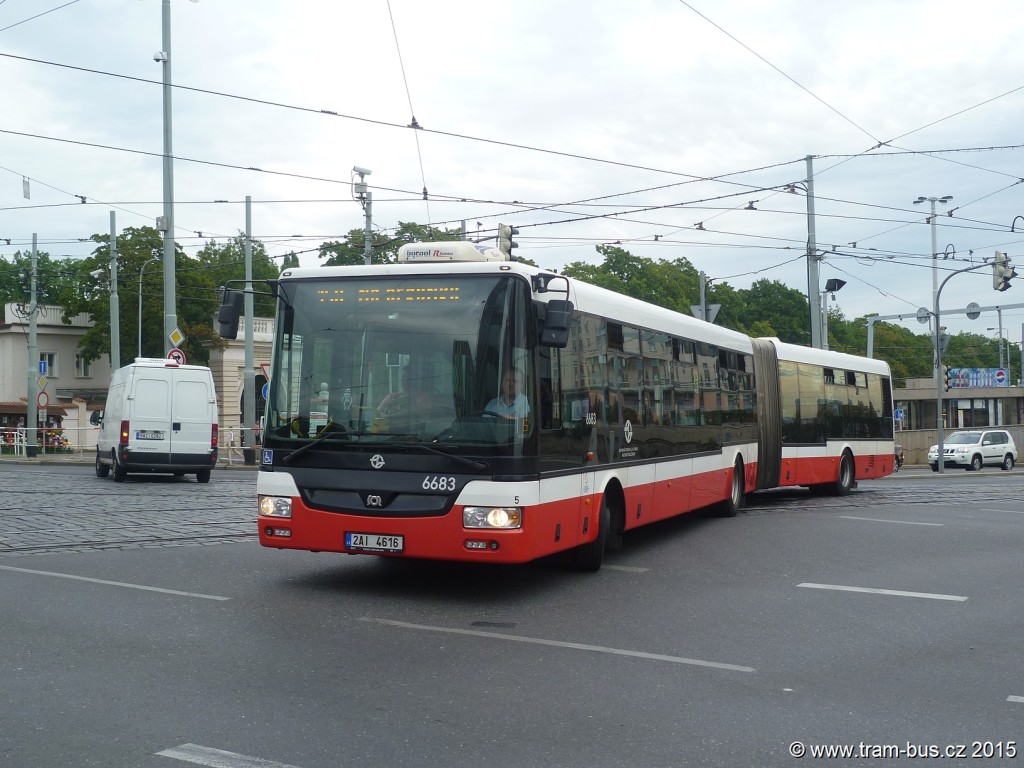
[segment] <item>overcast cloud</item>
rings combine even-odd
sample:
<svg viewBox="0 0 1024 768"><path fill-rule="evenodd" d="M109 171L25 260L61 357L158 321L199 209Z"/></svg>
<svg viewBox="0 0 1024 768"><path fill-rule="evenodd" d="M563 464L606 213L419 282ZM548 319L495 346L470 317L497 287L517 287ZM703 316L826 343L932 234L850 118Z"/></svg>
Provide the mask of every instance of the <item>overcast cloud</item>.
<svg viewBox="0 0 1024 768"><path fill-rule="evenodd" d="M230 237L245 228L244 197L253 198L253 233L276 256L297 250L304 265L317 265L316 246L362 226L363 214L348 188L353 164L372 169L374 226L386 231L402 220L491 231L499 221L520 226L520 253L551 269L576 260L600 260L593 246L617 241L637 256L687 259L712 278L742 288L767 277L806 292L806 196L777 190L806 178L805 156L813 155L817 244L826 255L819 274L847 282L832 302L847 316L907 314L906 327L923 332L913 317L918 307L931 305L933 264L939 280L1002 249L1024 267L1024 217L1021 179L1024 58L1021 5L1014 2L830 2L702 0L517 0L508 4L464 1L172 0L173 137L176 240L192 253L209 239ZM152 54L162 48L161 0L0 0L0 72L6 107L0 121L0 256L28 250L35 232L42 251L78 259L92 251L88 236L109 231L109 210L116 211L118 229L152 224L162 211L162 71ZM952 278L942 293L942 308L1024 304L1024 276L1006 293L993 292L990 267ZM912 205L916 197L947 196L936 220L937 250L956 257L932 260L929 204ZM995 312L974 321L943 317L950 328L994 335ZM1020 340L1024 308L1001 313L1010 340ZM22 197L23 177L30 180L31 200Z"/></svg>

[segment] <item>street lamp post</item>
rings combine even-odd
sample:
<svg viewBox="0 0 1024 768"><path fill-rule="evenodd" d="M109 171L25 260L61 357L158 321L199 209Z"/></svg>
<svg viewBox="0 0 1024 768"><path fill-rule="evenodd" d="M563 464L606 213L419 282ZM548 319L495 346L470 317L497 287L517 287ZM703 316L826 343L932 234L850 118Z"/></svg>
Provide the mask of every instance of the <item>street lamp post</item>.
<svg viewBox="0 0 1024 768"><path fill-rule="evenodd" d="M1009 360L1004 357L1004 329L1001 327L987 327L986 331L992 331L994 330L998 332L998 337L999 361L998 366L1000 369L1004 368L1004 359L1008 364ZM1008 374L1008 379L1012 378Z"/></svg>
<svg viewBox="0 0 1024 768"><path fill-rule="evenodd" d="M138 285L138 347L137 356L142 357L142 280L145 268L151 263L160 261L159 257L154 256L142 264L139 270Z"/></svg>

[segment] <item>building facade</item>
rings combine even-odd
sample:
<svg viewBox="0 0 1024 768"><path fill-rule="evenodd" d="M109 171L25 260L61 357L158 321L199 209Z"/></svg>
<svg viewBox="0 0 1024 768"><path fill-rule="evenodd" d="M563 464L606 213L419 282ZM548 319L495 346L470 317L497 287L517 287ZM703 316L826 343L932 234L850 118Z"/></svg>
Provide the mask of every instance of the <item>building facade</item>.
<svg viewBox="0 0 1024 768"><path fill-rule="evenodd" d="M36 337L37 359L31 361L35 383L45 395L37 400L37 418L44 451L84 453L95 451L98 426L91 423L92 413L103 409L112 374L109 356L87 362L78 350L80 339L93 324L86 314L76 315L66 325L62 320L63 310L58 306L38 305L36 319ZM8 302L4 307L3 321L0 325L0 452L14 452L19 430L26 426L29 391L28 375L29 319L27 305ZM242 424L245 346L243 321L240 328L242 337L211 348L209 365L215 380L222 431L234 430L240 444L250 446L258 442L258 431L241 430ZM263 390L269 375L270 349L274 328L273 318L254 318L254 370L256 378L256 424L263 415L265 401ZM122 364L130 363L132 358L124 358Z"/></svg>
<svg viewBox="0 0 1024 768"><path fill-rule="evenodd" d="M997 372L1006 369L980 369L977 375L951 376L951 388L946 391L945 382L937 383L934 378L908 379L905 387L893 389L897 430L896 441L904 446L907 462L911 464L925 464L928 447L937 441L937 421L936 417L939 395L938 387L942 386L942 422L945 433L965 429L994 426L1007 427L1019 446L1024 444L1024 386L1010 386L1009 376L998 376Z"/></svg>

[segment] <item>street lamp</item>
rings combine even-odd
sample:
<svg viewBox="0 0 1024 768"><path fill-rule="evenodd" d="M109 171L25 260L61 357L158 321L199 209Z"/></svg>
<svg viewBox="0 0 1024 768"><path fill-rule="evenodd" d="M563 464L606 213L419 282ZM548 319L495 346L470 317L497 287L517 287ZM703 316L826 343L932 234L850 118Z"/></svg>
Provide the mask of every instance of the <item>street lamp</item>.
<svg viewBox="0 0 1024 768"><path fill-rule="evenodd" d="M822 318L821 322L822 342L821 349L828 350L828 333L827 329L828 317L828 297L831 293L833 301L835 298L835 292L840 290L847 283L840 279L833 278L826 281L824 292L822 294Z"/></svg>
<svg viewBox="0 0 1024 768"><path fill-rule="evenodd" d="M138 351L137 356L142 357L142 279L146 266L151 263L160 261L160 257L154 256L142 264L139 270L138 285Z"/></svg>
<svg viewBox="0 0 1024 768"><path fill-rule="evenodd" d="M999 367L1000 369L1004 368L1004 349L1003 345L1004 335L1004 329L1001 327L990 327L985 329L988 331L997 331L999 335L998 337L999 359Z"/></svg>

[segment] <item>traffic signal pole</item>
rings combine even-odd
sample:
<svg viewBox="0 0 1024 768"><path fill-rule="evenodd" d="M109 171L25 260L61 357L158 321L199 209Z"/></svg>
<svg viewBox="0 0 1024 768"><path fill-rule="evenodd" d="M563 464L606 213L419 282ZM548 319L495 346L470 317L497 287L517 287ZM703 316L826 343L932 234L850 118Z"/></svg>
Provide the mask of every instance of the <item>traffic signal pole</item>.
<svg viewBox="0 0 1024 768"><path fill-rule="evenodd" d="M946 283L956 275L990 266L988 262L978 264L955 271L948 275L937 288L934 299L934 342L936 353L936 391L937 451L936 458L938 471L944 474L944 422L942 413L943 399L944 377L938 374L943 370L942 357L942 349L940 341L941 329L939 322L940 314L940 299L941 293Z"/></svg>

